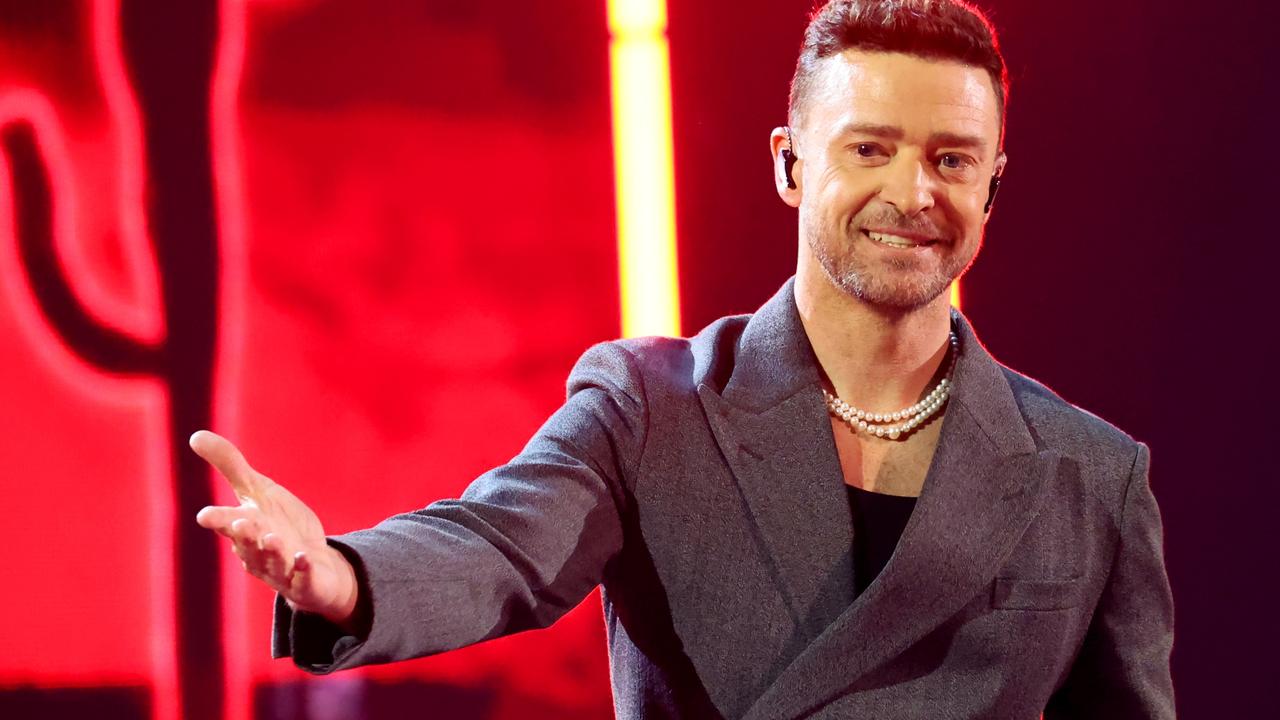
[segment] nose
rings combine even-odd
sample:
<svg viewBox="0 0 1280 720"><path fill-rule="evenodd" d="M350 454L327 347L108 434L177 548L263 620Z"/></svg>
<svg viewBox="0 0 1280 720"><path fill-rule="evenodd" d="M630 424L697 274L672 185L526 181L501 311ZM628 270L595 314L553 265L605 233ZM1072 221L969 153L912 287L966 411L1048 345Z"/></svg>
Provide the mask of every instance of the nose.
<svg viewBox="0 0 1280 720"><path fill-rule="evenodd" d="M935 193L934 180L926 164L913 158L900 156L886 167L884 181L879 193L881 200L896 207L902 214L908 217L915 216L933 207L935 203Z"/></svg>

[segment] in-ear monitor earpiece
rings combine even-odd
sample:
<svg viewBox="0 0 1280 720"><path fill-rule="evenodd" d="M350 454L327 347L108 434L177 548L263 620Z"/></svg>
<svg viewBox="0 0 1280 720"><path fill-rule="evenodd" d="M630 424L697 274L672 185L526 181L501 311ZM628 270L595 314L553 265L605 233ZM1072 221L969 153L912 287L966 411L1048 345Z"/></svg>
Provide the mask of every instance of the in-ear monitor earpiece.
<svg viewBox="0 0 1280 720"><path fill-rule="evenodd" d="M794 166L798 159L794 152L791 134L789 127L784 127L787 139L787 148L782 149L780 154L783 161L784 171L784 176L788 189L796 189L797 185L794 179L793 170Z"/></svg>
<svg viewBox="0 0 1280 720"><path fill-rule="evenodd" d="M996 174L991 177L988 195L984 208L984 214L988 214L990 211L992 206L1001 181L1000 175Z"/></svg>

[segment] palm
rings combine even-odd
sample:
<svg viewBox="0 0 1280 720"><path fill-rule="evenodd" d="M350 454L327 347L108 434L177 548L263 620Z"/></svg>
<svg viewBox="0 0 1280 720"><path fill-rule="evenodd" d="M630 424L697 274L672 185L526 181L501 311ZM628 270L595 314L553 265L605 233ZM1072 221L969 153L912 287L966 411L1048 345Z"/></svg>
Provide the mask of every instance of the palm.
<svg viewBox="0 0 1280 720"><path fill-rule="evenodd" d="M197 521L203 526L230 538L246 570L281 594L293 607L339 619L354 608L354 577L349 564L341 555L327 544L322 524L310 508L285 488L250 467L236 448L228 441L212 433L202 431L192 436L191 447L215 467L230 483L239 501L236 507L206 507L198 514Z"/></svg>
<svg viewBox="0 0 1280 720"><path fill-rule="evenodd" d="M284 487L264 477L266 487L258 493L257 506L270 525L285 541L287 546L299 549L325 546L325 536L321 523L312 510ZM247 504L255 504L254 500L248 500Z"/></svg>

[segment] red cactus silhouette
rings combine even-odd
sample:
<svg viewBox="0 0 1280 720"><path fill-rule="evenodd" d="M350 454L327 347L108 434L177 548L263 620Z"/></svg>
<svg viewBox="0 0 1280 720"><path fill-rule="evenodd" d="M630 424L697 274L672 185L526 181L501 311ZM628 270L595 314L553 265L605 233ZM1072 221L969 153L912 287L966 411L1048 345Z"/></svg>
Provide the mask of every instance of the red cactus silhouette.
<svg viewBox="0 0 1280 720"><path fill-rule="evenodd" d="M183 719L223 718L224 668L218 547L213 537L188 520L215 498L205 465L186 449L186 437L194 430L212 425L212 397L218 318L220 220L212 148L211 90L218 58L221 7L218 0L118 0L102 0L94 10L96 21L113 21L121 68L132 91L140 127L140 164L146 180L146 225L155 262L164 332L160 341L144 338L106 324L83 301L55 248L55 226L60 201L43 143L57 127L41 127L29 116L0 117L0 149L9 171L13 231L20 263L39 315L66 348L90 366L112 375L156 377L168 388L168 438L173 512L175 650L178 699L169 709Z"/></svg>

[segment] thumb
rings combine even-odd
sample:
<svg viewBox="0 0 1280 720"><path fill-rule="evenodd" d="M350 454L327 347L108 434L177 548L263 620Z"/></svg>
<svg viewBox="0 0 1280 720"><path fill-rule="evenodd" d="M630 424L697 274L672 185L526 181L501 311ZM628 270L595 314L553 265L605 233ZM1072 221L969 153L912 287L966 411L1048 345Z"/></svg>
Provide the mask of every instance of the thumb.
<svg viewBox="0 0 1280 720"><path fill-rule="evenodd" d="M195 453L208 462L227 480L239 499L254 498L260 485L258 476L235 445L221 436L206 430L199 430L190 437L189 444Z"/></svg>

